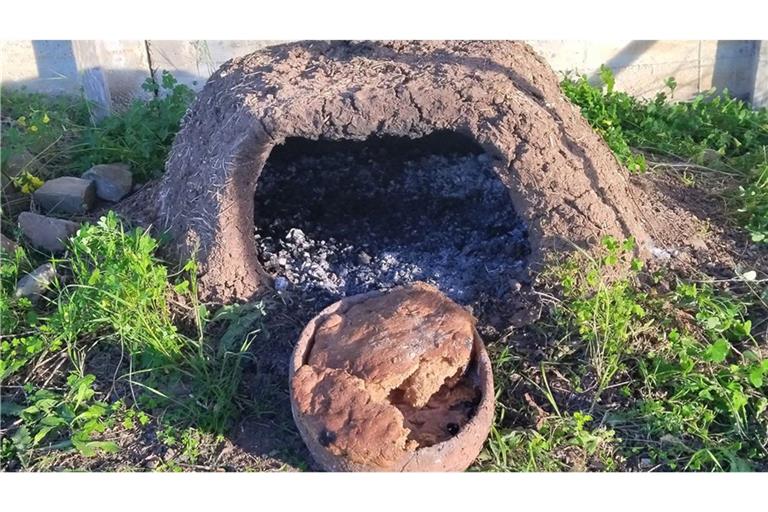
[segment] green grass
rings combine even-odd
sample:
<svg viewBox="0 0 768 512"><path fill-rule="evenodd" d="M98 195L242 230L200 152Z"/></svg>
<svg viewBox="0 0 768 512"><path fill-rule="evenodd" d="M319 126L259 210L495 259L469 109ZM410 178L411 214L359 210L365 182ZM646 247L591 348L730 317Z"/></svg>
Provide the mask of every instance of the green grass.
<svg viewBox="0 0 768 512"><path fill-rule="evenodd" d="M2 454L4 465L9 458L17 457L25 468L29 466L34 455L53 450L74 449L86 456L92 456L101 451L114 453L120 449L113 441L93 439L94 435L104 432L108 423L107 419L112 411L112 405L94 399L95 392L92 388L95 378L92 374L83 376L71 372L66 381L66 389L64 393L58 393L49 389L37 388L30 384L24 386L26 400L24 405L6 401L2 404L4 416L18 417L19 425L11 436L2 440Z"/></svg>
<svg viewBox="0 0 768 512"><path fill-rule="evenodd" d="M2 261L4 319L1 362L3 386L16 390L3 396L2 409L4 423L10 415L19 418L7 441L3 441L3 458L16 457L26 466L31 463L31 454L72 447L87 456L114 446L91 437L102 432L111 406L96 399L95 378L85 370L96 353L118 351L122 363L99 377L102 388L124 385L130 392L120 400L130 400L140 413L161 413L167 424L182 427L193 426L204 432L221 433L228 429L243 407L239 392L242 364L251 341L262 332L260 325L265 314L261 303L223 308L210 318L207 309L196 300L195 266L193 260L173 274L155 254L159 244L143 229L126 230L114 213L109 213L95 224L83 226L68 244L68 258L54 261L61 279L54 285L53 298L33 304L27 299L13 297L12 290L25 264L23 248ZM60 392L24 382L45 380L51 359L66 361L61 368L70 373Z"/></svg>
<svg viewBox="0 0 768 512"><path fill-rule="evenodd" d="M504 430L493 426L487 450L478 459L486 470L524 472L565 471L583 471L589 468L609 471L616 470L614 431L606 428L592 426L593 417L577 411L573 415L555 416L548 417L535 429L526 429Z"/></svg>
<svg viewBox="0 0 768 512"><path fill-rule="evenodd" d="M754 109L742 101L731 97L727 91L711 91L697 95L692 101L678 102L670 100L677 85L673 78L667 79L668 92L658 94L653 100L643 100L614 89L615 79L611 71L603 66L600 75L603 84L591 85L585 77L566 77L561 84L563 91L570 100L581 108L581 112L593 128L602 136L621 162L632 172L644 171L647 167L646 156L639 151L683 160L733 176L739 183L737 189L730 192L734 212L751 234L754 241L764 241L768 236L768 112L765 108Z"/></svg>
<svg viewBox="0 0 768 512"><path fill-rule="evenodd" d="M41 330L41 316L48 310L45 303L36 305L26 297L15 297L14 293L17 281L27 273L33 270L38 263L34 255L30 257L24 247L18 246L13 254L2 253L0 263L0 332L2 336L0 347L2 354L0 361L0 382L4 381L10 376L25 367L32 359L48 349L56 349L46 339Z"/></svg>
<svg viewBox="0 0 768 512"><path fill-rule="evenodd" d="M579 252L563 261L552 263L540 277L557 298L546 316L533 328L546 336L544 361L537 365L521 355L513 356L509 345L493 352L496 363L498 409L496 423L479 467L509 470L620 469L721 471L768 470L768 359L765 346L753 337L750 313L765 319L765 310L753 305L754 291L765 294L764 284L751 281L743 294L719 290L710 283L686 282L673 277L672 290L664 291L662 276L643 274L640 263L633 263L629 275L623 276L613 267L632 250L632 242L620 243L608 237L600 257ZM551 380L557 375L557 393Z"/></svg>
<svg viewBox="0 0 768 512"><path fill-rule="evenodd" d="M25 151L34 156L35 160L29 171L43 179L63 175L79 175L95 164L122 162L130 164L137 182L142 182L158 177L162 173L167 155L182 118L194 96L193 91L183 84L179 84L170 73L164 72L159 83L147 78L142 88L153 97L148 101L135 100L126 108L116 112L95 124L91 122L88 103L83 98L63 96L57 97L17 90L3 90L0 96L0 108L4 122L9 124L3 128L2 168L5 169L9 159ZM38 164L46 171L41 171Z"/></svg>

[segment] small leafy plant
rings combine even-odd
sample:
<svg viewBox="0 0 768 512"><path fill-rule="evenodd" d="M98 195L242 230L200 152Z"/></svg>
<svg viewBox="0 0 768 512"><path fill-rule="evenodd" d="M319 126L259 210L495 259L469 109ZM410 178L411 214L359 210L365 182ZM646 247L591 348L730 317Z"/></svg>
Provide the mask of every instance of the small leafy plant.
<svg viewBox="0 0 768 512"><path fill-rule="evenodd" d="M97 126L84 131L82 138L82 148L75 159L78 167L84 170L95 164L118 162L130 163L136 179L141 182L158 177L163 171L170 147L181 120L194 96L193 90L183 84L179 84L172 74L164 70L159 84L148 78L141 87L154 96L148 101L134 101L126 111L108 117Z"/></svg>
<svg viewBox="0 0 768 512"><path fill-rule="evenodd" d="M8 125L3 127L2 169L6 169L10 158L31 156L34 164L26 167L16 187L25 192L32 192L40 180L60 175L78 175L95 164L122 162L130 164L138 183L158 176L162 171L172 142L181 120L194 96L194 92L184 84L179 84L170 72L163 71L159 83L152 78L148 78L141 87L152 96L148 101L137 99L124 110L115 112L94 125L89 116L89 105L82 97L50 96L18 90L2 90L2 117L9 120ZM40 169L44 169L45 175L40 175Z"/></svg>
<svg viewBox="0 0 768 512"><path fill-rule="evenodd" d="M111 212L95 224L82 227L69 243L70 257L67 263L75 283L61 288L58 309L49 322L62 342L71 345L79 342L84 332L99 336L104 340L112 340L125 346L129 353L140 359L144 365L161 360L167 361L179 356L183 342L172 322L166 296L168 281L167 270L154 255L159 244L144 230L136 229L126 232L115 214Z"/></svg>
<svg viewBox="0 0 768 512"><path fill-rule="evenodd" d="M622 359L628 349L628 343L644 328L643 323L646 312L642 305L644 296L635 289L634 274L642 269L642 260L631 259L631 276L608 281L605 276L623 260L629 258L636 244L632 238L621 242L612 237L605 237L602 242L605 254L597 259L583 253L553 269L562 288L562 292L568 299L567 306L556 307L553 313L555 319L569 330L578 333L581 342L585 344L592 370L596 373L596 387L593 400L597 400L622 367Z"/></svg>
<svg viewBox="0 0 768 512"><path fill-rule="evenodd" d="M4 381L47 350L54 350L60 347L49 342L45 334L47 328L45 320L45 302L35 305L28 297L16 297L15 292L16 284L23 275L34 268L34 264L23 247L18 246L12 254L1 250L0 259L0 382Z"/></svg>
<svg viewBox="0 0 768 512"><path fill-rule="evenodd" d="M31 93L24 90L3 90L1 94L2 98L2 115L3 121L1 162L3 171L12 157L32 156L35 164L52 165L65 165L66 156L62 157L62 153L69 153L79 132L89 123L87 103L82 99L63 96L51 96L38 93ZM26 169L30 172L37 166Z"/></svg>
<svg viewBox="0 0 768 512"><path fill-rule="evenodd" d="M711 286L680 282L670 298L680 311L688 312L695 320L694 326L675 325L661 333L664 337L655 350L635 359L637 371L643 386L639 391L639 398L627 412L615 414L611 422L660 441L662 445L627 443L629 451L644 454L654 464L661 464L671 469L714 470L755 470L754 461L766 457L768 392L764 377L768 372L768 359L761 358L751 332L751 321L745 318L746 308L744 304L716 293Z"/></svg>
<svg viewBox="0 0 768 512"><path fill-rule="evenodd" d="M768 469L768 360L760 343L752 335L749 297L717 290L713 284L676 280L669 290L658 287L664 276L644 275L641 263L631 258L634 242L604 238L602 252L596 256L579 251L559 262L552 262L540 278L557 292L548 315L532 328L546 337L541 343L542 362L534 365L507 346L491 350L496 366L498 412L495 426L479 467L509 470L618 469L629 467L643 470L748 471Z"/></svg>
<svg viewBox="0 0 768 512"><path fill-rule="evenodd" d="M611 470L618 469L615 460L616 443L614 431L606 427L593 425L593 417L578 411L572 415L554 416L547 417L536 429L523 430L519 429L503 430L496 427L492 428L487 449L481 454L480 459L485 468L492 470L533 472L552 471L586 471L588 462L596 461L602 469Z"/></svg>
<svg viewBox="0 0 768 512"><path fill-rule="evenodd" d="M647 164L643 151L683 160L736 177L741 184L731 195L738 216L751 234L754 241L762 242L768 238L768 109L753 109L741 100L731 97L727 90L718 92L714 90L699 94L690 102L671 102L670 98L677 85L672 77L666 81L669 92L660 92L653 100L643 100L615 90L615 77L609 68L602 66L600 72L601 84L593 85L583 76L576 78L568 75L561 83L562 90L570 100L580 107L582 114L594 129L601 134L618 159L632 172L645 171Z"/></svg>
<svg viewBox="0 0 768 512"><path fill-rule="evenodd" d="M94 436L104 432L111 409L109 405L94 399L95 392L92 387L95 379L93 375L80 376L72 372L67 379L67 389L63 395L47 389L35 389L30 385L24 386L27 394L26 405L22 406L12 403L2 403L3 414L18 417L21 424L9 440L3 439L3 451L6 456L14 454L26 465L32 452L36 450L45 450L73 448L85 456L93 456L99 451L114 452L118 450L117 444L111 441L93 439Z"/></svg>

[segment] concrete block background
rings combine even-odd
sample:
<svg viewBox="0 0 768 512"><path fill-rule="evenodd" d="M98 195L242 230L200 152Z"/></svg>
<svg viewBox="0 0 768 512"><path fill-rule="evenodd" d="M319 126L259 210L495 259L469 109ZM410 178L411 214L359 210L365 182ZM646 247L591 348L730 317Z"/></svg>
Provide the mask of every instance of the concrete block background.
<svg viewBox="0 0 768 512"><path fill-rule="evenodd" d="M3 85L19 86L27 85L37 91L54 94L78 92L80 84L77 65L71 41L1 41L0 50L2 81Z"/></svg>
<svg viewBox="0 0 768 512"><path fill-rule="evenodd" d="M754 104L768 107L768 41L760 41L755 66L755 87L753 93L753 102Z"/></svg>
<svg viewBox="0 0 768 512"><path fill-rule="evenodd" d="M118 109L142 94L141 83L153 73L158 78L162 70L171 71L179 81L199 90L211 74L225 61L283 41L245 40L228 41L212 40L148 41L7 41L0 43L3 86L14 87L25 85L30 89L50 93L78 93L82 90L89 99L100 105L94 116L99 117L114 108ZM550 40L546 41L528 41L559 73L575 72L597 80L600 65L605 64L615 71L618 88L639 96L650 97L665 89L664 80L673 75L678 83L675 99L685 100L713 87L720 89L727 87L734 95L760 106L768 106L768 41L645 41L639 40L605 41Z"/></svg>
<svg viewBox="0 0 768 512"><path fill-rule="evenodd" d="M145 42L141 40L130 41L126 40L38 40L34 41L4 41L0 43L0 71L3 87L26 87L30 90L54 94L83 94L96 105L95 117L103 117L114 107L120 108L143 94L141 85L149 75L148 55Z"/></svg>
<svg viewBox="0 0 768 512"><path fill-rule="evenodd" d="M623 41L529 41L532 45L550 64L555 70L564 73L571 71L596 79L601 65L605 64L613 70L616 76L616 87L642 97L650 97L665 89L664 81L673 75L678 84L675 94L676 99L690 99L700 92L716 87L720 89L727 87L732 94L746 100L751 100L756 83L754 69L760 46L760 41L657 41L627 40ZM768 85L764 82L757 88L765 90Z"/></svg>
<svg viewBox="0 0 768 512"><path fill-rule="evenodd" d="M158 74L165 70L170 71L179 81L197 90L203 86L208 77L214 73L223 63L234 57L242 56L265 47L287 41L272 41L236 40L232 41L210 40L149 40L147 42L152 62L152 67Z"/></svg>

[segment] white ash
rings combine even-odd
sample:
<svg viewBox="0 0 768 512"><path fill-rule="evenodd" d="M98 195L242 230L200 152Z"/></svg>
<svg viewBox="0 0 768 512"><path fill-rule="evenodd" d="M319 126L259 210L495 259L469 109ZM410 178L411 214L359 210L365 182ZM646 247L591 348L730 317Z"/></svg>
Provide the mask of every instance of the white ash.
<svg viewBox="0 0 768 512"><path fill-rule="evenodd" d="M335 152L320 156L305 156L285 162L268 162L259 181L256 197L256 237L262 266L274 276L281 290L296 290L330 300L376 289L383 289L420 280L434 284L459 303L471 304L481 298L501 299L527 279L525 270L528 247L526 228L514 211L508 191L498 178L487 155L445 155L425 154L395 155L364 146L357 153Z"/></svg>

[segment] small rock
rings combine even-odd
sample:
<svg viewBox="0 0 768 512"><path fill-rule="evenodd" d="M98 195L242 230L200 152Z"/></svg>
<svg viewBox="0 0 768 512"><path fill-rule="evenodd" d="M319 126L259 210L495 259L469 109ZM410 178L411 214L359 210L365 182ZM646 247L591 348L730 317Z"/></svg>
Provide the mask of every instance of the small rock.
<svg viewBox="0 0 768 512"><path fill-rule="evenodd" d="M156 456L151 456L144 462L144 466L148 469L152 470L157 468L159 464L159 460Z"/></svg>
<svg viewBox="0 0 768 512"><path fill-rule="evenodd" d="M52 264L46 263L37 268L32 273L28 274L18 281L15 292L16 297L36 298L42 294L54 280L56 272Z"/></svg>
<svg viewBox="0 0 768 512"><path fill-rule="evenodd" d="M19 215L18 222L19 226L25 236L34 247L56 253L64 251L66 247L64 242L75 234L79 228L79 224L67 220L48 217L30 212L23 212Z"/></svg>
<svg viewBox="0 0 768 512"><path fill-rule="evenodd" d="M292 228L286 236L287 240L292 241L299 246L303 245L306 241L306 236L304 232L300 229L296 228Z"/></svg>
<svg viewBox="0 0 768 512"><path fill-rule="evenodd" d="M653 247L651 250L652 255L656 258L662 260L668 260L673 256L667 250L657 247Z"/></svg>
<svg viewBox="0 0 768 512"><path fill-rule="evenodd" d="M282 276L277 276L279 277L275 278L274 284L276 291L283 291L287 289L289 284L289 282L286 278Z"/></svg>
<svg viewBox="0 0 768 512"><path fill-rule="evenodd" d="M33 193L34 202L47 212L52 213L67 213L71 214L84 213L91 209L95 200L95 184L91 180L73 177L60 177L46 182Z"/></svg>
<svg viewBox="0 0 768 512"><path fill-rule="evenodd" d="M94 166L83 174L82 178L94 181L96 189L96 195L101 199L114 202L118 201L124 197L132 191L133 180L129 165L121 163L115 164L103 164Z"/></svg>
<svg viewBox="0 0 768 512"><path fill-rule="evenodd" d="M371 257L365 251L361 251L358 255L358 260L360 264L365 265L369 265L371 262Z"/></svg>
<svg viewBox="0 0 768 512"><path fill-rule="evenodd" d="M8 238L4 235L0 234L0 246L3 252L10 253L15 253L16 248L17 246L15 242Z"/></svg>

